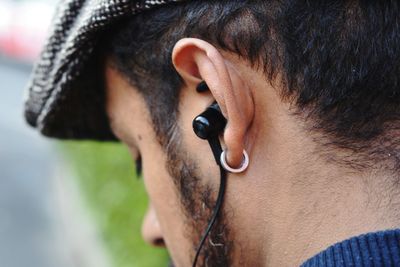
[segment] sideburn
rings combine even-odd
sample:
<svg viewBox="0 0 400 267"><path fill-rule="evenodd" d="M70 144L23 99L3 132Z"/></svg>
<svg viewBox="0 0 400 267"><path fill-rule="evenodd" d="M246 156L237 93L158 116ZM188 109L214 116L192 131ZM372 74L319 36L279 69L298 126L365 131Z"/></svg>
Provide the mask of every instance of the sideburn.
<svg viewBox="0 0 400 267"><path fill-rule="evenodd" d="M182 209L186 217L186 224L188 228L185 230L187 238L193 240L192 256L193 258L199 242L208 224L212 214L216 200L217 190L207 185L202 184L200 172L197 164L183 148L180 142L181 136L179 129L175 126L174 133L166 146L167 160L167 169L174 181L182 205ZM199 266L217 267L226 266L232 266L230 261L233 248L232 234L227 224L224 209L222 209L216 222L202 250ZM210 150L210 157L212 155Z"/></svg>

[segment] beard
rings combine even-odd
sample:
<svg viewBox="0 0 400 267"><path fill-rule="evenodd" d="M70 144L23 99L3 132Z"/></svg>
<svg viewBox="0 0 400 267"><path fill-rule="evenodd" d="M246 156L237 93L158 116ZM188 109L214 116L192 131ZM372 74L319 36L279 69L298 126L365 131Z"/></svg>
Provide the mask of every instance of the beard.
<svg viewBox="0 0 400 267"><path fill-rule="evenodd" d="M193 259L201 238L208 224L213 212L216 201L217 190L210 185L203 184L203 180L196 161L189 157L185 150L176 142L172 142L168 145L167 154L167 168L169 173L173 178L180 200L182 206L182 210L186 218L185 224L187 228L185 232L186 237L193 241L190 256ZM231 266L230 257L233 249L232 234L228 226L223 206L212 229L209 234L202 248L198 261L197 266L218 267ZM211 150L209 155L212 157ZM171 263L170 266L175 266Z"/></svg>

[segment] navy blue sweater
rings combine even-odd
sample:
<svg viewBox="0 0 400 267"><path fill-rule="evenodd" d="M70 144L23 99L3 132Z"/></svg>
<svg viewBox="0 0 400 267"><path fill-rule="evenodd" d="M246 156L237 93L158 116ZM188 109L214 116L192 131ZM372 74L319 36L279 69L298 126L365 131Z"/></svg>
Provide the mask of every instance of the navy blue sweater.
<svg viewBox="0 0 400 267"><path fill-rule="evenodd" d="M400 229L371 233L370 233L349 239L345 241L335 244L324 251L318 254L301 265L303 267L328 267L353 266L360 267L369 266L373 267L388 266L400 266Z"/></svg>

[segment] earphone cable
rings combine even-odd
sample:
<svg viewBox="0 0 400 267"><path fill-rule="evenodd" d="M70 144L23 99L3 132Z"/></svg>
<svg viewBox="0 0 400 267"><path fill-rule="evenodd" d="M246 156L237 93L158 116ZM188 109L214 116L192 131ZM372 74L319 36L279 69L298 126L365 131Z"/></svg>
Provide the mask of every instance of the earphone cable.
<svg viewBox="0 0 400 267"><path fill-rule="evenodd" d="M196 267L198 259L205 242L217 219L219 214L222 207L223 202L225 193L227 177L227 173L226 172L221 165L217 157L216 156L217 163L219 167L220 171L220 183L218 195L212 216L204 233L197 249L194 259L192 267ZM218 137L212 138L208 140L214 155L215 156L222 153L222 149L218 139Z"/></svg>

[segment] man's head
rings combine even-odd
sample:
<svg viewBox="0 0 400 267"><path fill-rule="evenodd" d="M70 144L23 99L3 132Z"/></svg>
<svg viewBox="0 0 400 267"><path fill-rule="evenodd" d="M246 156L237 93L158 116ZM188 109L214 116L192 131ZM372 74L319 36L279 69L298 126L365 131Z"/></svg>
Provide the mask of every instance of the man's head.
<svg viewBox="0 0 400 267"><path fill-rule="evenodd" d="M337 220L349 220L360 215L348 209L349 203L358 203L366 214L372 213L383 203L391 203L389 199L371 203L371 199L381 194L389 196L397 191L400 156L399 130L400 124L400 37L399 4L395 1L186 1L157 8L123 19L111 26L99 41L101 54L104 58L105 102L108 117L115 136L128 146L133 157L142 159L144 180L152 205L152 210L144 230L146 239L155 244L165 243L178 266L189 266L213 208L219 181L218 169L207 143L197 138L192 130L192 120L214 101L218 103L228 123L221 140L231 166L240 165L243 148L250 154L250 167L244 174L229 175L227 193L222 213L206 244L201 262L206 266L259 266L277 263L280 255L285 263L298 264L325 246L374 225L378 227L382 221L376 213L366 225L336 225ZM210 91L201 93L195 90L201 81L207 82ZM338 233L326 236L326 230L335 227ZM389 226L392 220L384 219Z"/></svg>

